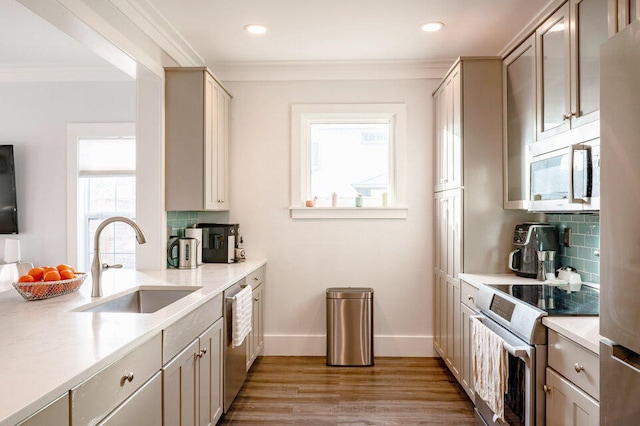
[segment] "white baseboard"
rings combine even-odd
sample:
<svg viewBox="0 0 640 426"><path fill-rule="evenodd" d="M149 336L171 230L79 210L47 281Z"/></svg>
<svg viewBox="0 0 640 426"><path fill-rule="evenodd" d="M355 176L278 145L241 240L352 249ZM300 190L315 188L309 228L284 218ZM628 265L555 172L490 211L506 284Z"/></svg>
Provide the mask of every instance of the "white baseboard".
<svg viewBox="0 0 640 426"><path fill-rule="evenodd" d="M326 335L265 335L265 344L264 355L271 356L326 356ZM374 336L374 356L405 357L435 357L437 355L434 349L432 336Z"/></svg>

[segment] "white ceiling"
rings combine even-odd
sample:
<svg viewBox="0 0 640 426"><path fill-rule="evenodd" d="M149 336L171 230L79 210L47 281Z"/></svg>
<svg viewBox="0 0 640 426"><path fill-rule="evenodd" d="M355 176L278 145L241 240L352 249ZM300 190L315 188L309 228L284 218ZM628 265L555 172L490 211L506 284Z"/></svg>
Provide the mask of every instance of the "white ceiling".
<svg viewBox="0 0 640 426"><path fill-rule="evenodd" d="M497 55L551 0L267 0L137 0L157 9L203 59L206 65L213 68L226 64L257 63L364 61L403 61L446 62L460 56ZM86 47L65 34L14 0L0 0L0 81L41 80L115 80L129 78ZM433 20L444 22L445 28L437 33L425 33L418 30L418 24ZM261 23L269 28L265 35L253 36L242 30L247 23Z"/></svg>
<svg viewBox="0 0 640 426"><path fill-rule="evenodd" d="M93 52L87 47L78 42L14 0L0 0L0 81L36 81L121 80L130 78Z"/></svg>
<svg viewBox="0 0 640 426"><path fill-rule="evenodd" d="M383 61L398 60L441 61L463 56L497 55L547 4L547 0L270 0L149 0L204 59L208 66L227 63L277 61ZM437 33L425 33L418 30L418 25L431 19L445 23L444 29ZM259 23L268 26L267 34L253 37L242 28L250 23Z"/></svg>

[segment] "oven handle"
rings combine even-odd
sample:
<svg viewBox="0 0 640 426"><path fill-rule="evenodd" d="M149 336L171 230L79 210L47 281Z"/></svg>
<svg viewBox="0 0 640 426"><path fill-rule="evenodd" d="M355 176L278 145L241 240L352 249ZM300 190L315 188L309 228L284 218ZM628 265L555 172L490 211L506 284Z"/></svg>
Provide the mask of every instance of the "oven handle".
<svg viewBox="0 0 640 426"><path fill-rule="evenodd" d="M504 337L501 333L497 333L503 340L503 346L506 351L514 357L523 359L528 358L528 350L531 349L527 346L514 346L508 343ZM483 321L486 317L482 315L473 315L470 317L477 320L484 325Z"/></svg>

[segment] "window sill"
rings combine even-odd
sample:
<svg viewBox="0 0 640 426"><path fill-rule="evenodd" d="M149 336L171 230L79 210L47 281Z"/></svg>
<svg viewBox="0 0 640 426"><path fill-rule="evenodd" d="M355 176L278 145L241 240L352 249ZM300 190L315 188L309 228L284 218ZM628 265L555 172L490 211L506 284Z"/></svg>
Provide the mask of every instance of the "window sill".
<svg viewBox="0 0 640 426"><path fill-rule="evenodd" d="M290 207L291 219L407 219L408 215L408 208L406 207L312 207Z"/></svg>

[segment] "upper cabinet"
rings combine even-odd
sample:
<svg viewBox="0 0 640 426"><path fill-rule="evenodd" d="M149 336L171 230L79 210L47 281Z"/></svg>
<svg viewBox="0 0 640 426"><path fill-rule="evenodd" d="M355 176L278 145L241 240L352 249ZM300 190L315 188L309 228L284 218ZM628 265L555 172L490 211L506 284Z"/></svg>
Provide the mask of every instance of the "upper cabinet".
<svg viewBox="0 0 640 426"><path fill-rule="evenodd" d="M206 68L168 68L166 72L165 102L166 190L166 210L200 211L207 210L229 210L228 153L228 131L230 95L219 83Z"/></svg>
<svg viewBox="0 0 640 426"><path fill-rule="evenodd" d="M609 34L610 36L623 29L631 23L637 20L640 0L608 0L609 6Z"/></svg>
<svg viewBox="0 0 640 426"><path fill-rule="evenodd" d="M542 140L599 119L599 46L608 36L608 0L570 0L561 7L536 30L537 66L537 140Z"/></svg>
<svg viewBox="0 0 640 426"><path fill-rule="evenodd" d="M434 101L435 113L434 117L435 139L435 161L434 192L461 187L462 182L461 145L461 82L461 66L459 62L447 76L445 80L434 94Z"/></svg>
<svg viewBox="0 0 640 426"><path fill-rule="evenodd" d="M535 38L533 34L503 61L503 105L505 117L503 121L504 131L504 209L527 209L528 189L528 148L535 140Z"/></svg>

